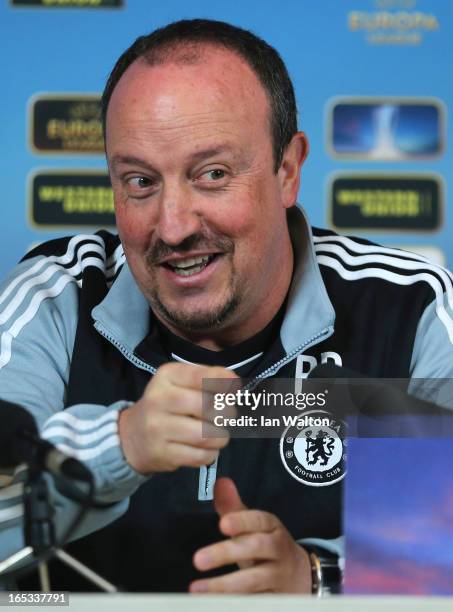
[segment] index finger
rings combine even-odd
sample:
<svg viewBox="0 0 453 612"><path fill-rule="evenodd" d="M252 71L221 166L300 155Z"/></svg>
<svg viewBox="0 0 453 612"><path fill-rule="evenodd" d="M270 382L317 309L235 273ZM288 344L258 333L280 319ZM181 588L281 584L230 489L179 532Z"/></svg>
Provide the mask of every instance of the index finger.
<svg viewBox="0 0 453 612"><path fill-rule="evenodd" d="M159 377L178 387L188 388L196 390L203 390L214 393L221 385L228 389L228 381L230 380L237 385L240 385L240 378L232 371L220 366L209 366L185 363L172 363L163 364L158 370L154 378Z"/></svg>

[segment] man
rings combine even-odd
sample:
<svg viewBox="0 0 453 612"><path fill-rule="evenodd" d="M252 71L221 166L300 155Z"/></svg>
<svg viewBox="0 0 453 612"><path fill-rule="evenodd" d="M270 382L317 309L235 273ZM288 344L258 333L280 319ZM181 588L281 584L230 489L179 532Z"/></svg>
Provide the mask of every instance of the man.
<svg viewBox="0 0 453 612"><path fill-rule="evenodd" d="M322 486L293 472L280 454L278 440L202 436L202 379L285 377L301 379L316 362L332 360L370 376L439 377L452 373L451 279L448 273L416 256L317 230L313 236L300 210L295 208L301 166L307 153L306 137L297 130L294 94L285 68L276 51L250 33L224 23L197 20L178 22L137 40L118 60L103 95L106 152L114 194L119 240L106 232L47 243L27 256L5 285L2 295L1 397L27 406L41 425L42 435L86 462L96 477L97 499L112 505L92 513L78 535L92 531L123 514L114 524L74 544L76 554L124 588L135 590L188 590L195 592L318 592L321 551L334 551L340 528L341 475ZM4 541L12 550L19 546L20 498L17 489L3 508ZM73 507L54 491L61 526Z"/></svg>

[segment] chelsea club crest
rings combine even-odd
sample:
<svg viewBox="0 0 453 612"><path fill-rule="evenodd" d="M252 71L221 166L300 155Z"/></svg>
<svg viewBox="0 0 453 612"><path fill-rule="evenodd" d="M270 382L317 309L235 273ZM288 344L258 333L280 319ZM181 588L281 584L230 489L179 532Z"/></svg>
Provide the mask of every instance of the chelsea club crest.
<svg viewBox="0 0 453 612"><path fill-rule="evenodd" d="M292 477L307 485L314 486L326 486L336 483L344 478L346 471L345 467L346 433L346 426L344 422L334 418L329 412L318 410L301 413L296 425L287 426L280 439L280 452L283 465Z"/></svg>

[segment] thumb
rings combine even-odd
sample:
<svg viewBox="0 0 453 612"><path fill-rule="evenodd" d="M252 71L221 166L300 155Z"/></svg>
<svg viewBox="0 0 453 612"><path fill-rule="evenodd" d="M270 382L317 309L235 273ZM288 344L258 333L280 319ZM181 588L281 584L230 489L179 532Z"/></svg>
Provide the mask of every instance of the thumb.
<svg viewBox="0 0 453 612"><path fill-rule="evenodd" d="M214 506L220 517L221 517L228 513L248 509L243 503L238 492L237 488L232 479L224 477L216 481L214 489Z"/></svg>

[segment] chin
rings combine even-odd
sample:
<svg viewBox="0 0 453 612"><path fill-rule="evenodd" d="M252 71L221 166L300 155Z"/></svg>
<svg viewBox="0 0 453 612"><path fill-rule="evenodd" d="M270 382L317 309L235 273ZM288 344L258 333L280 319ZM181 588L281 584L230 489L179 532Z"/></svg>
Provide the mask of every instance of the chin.
<svg viewBox="0 0 453 612"><path fill-rule="evenodd" d="M190 309L185 310L178 308L172 308L161 302L157 296L153 302L153 306L167 322L182 330L192 331L209 331L218 328L227 322L236 310L239 302L236 295L232 297L223 303L205 310L197 309L198 310Z"/></svg>

